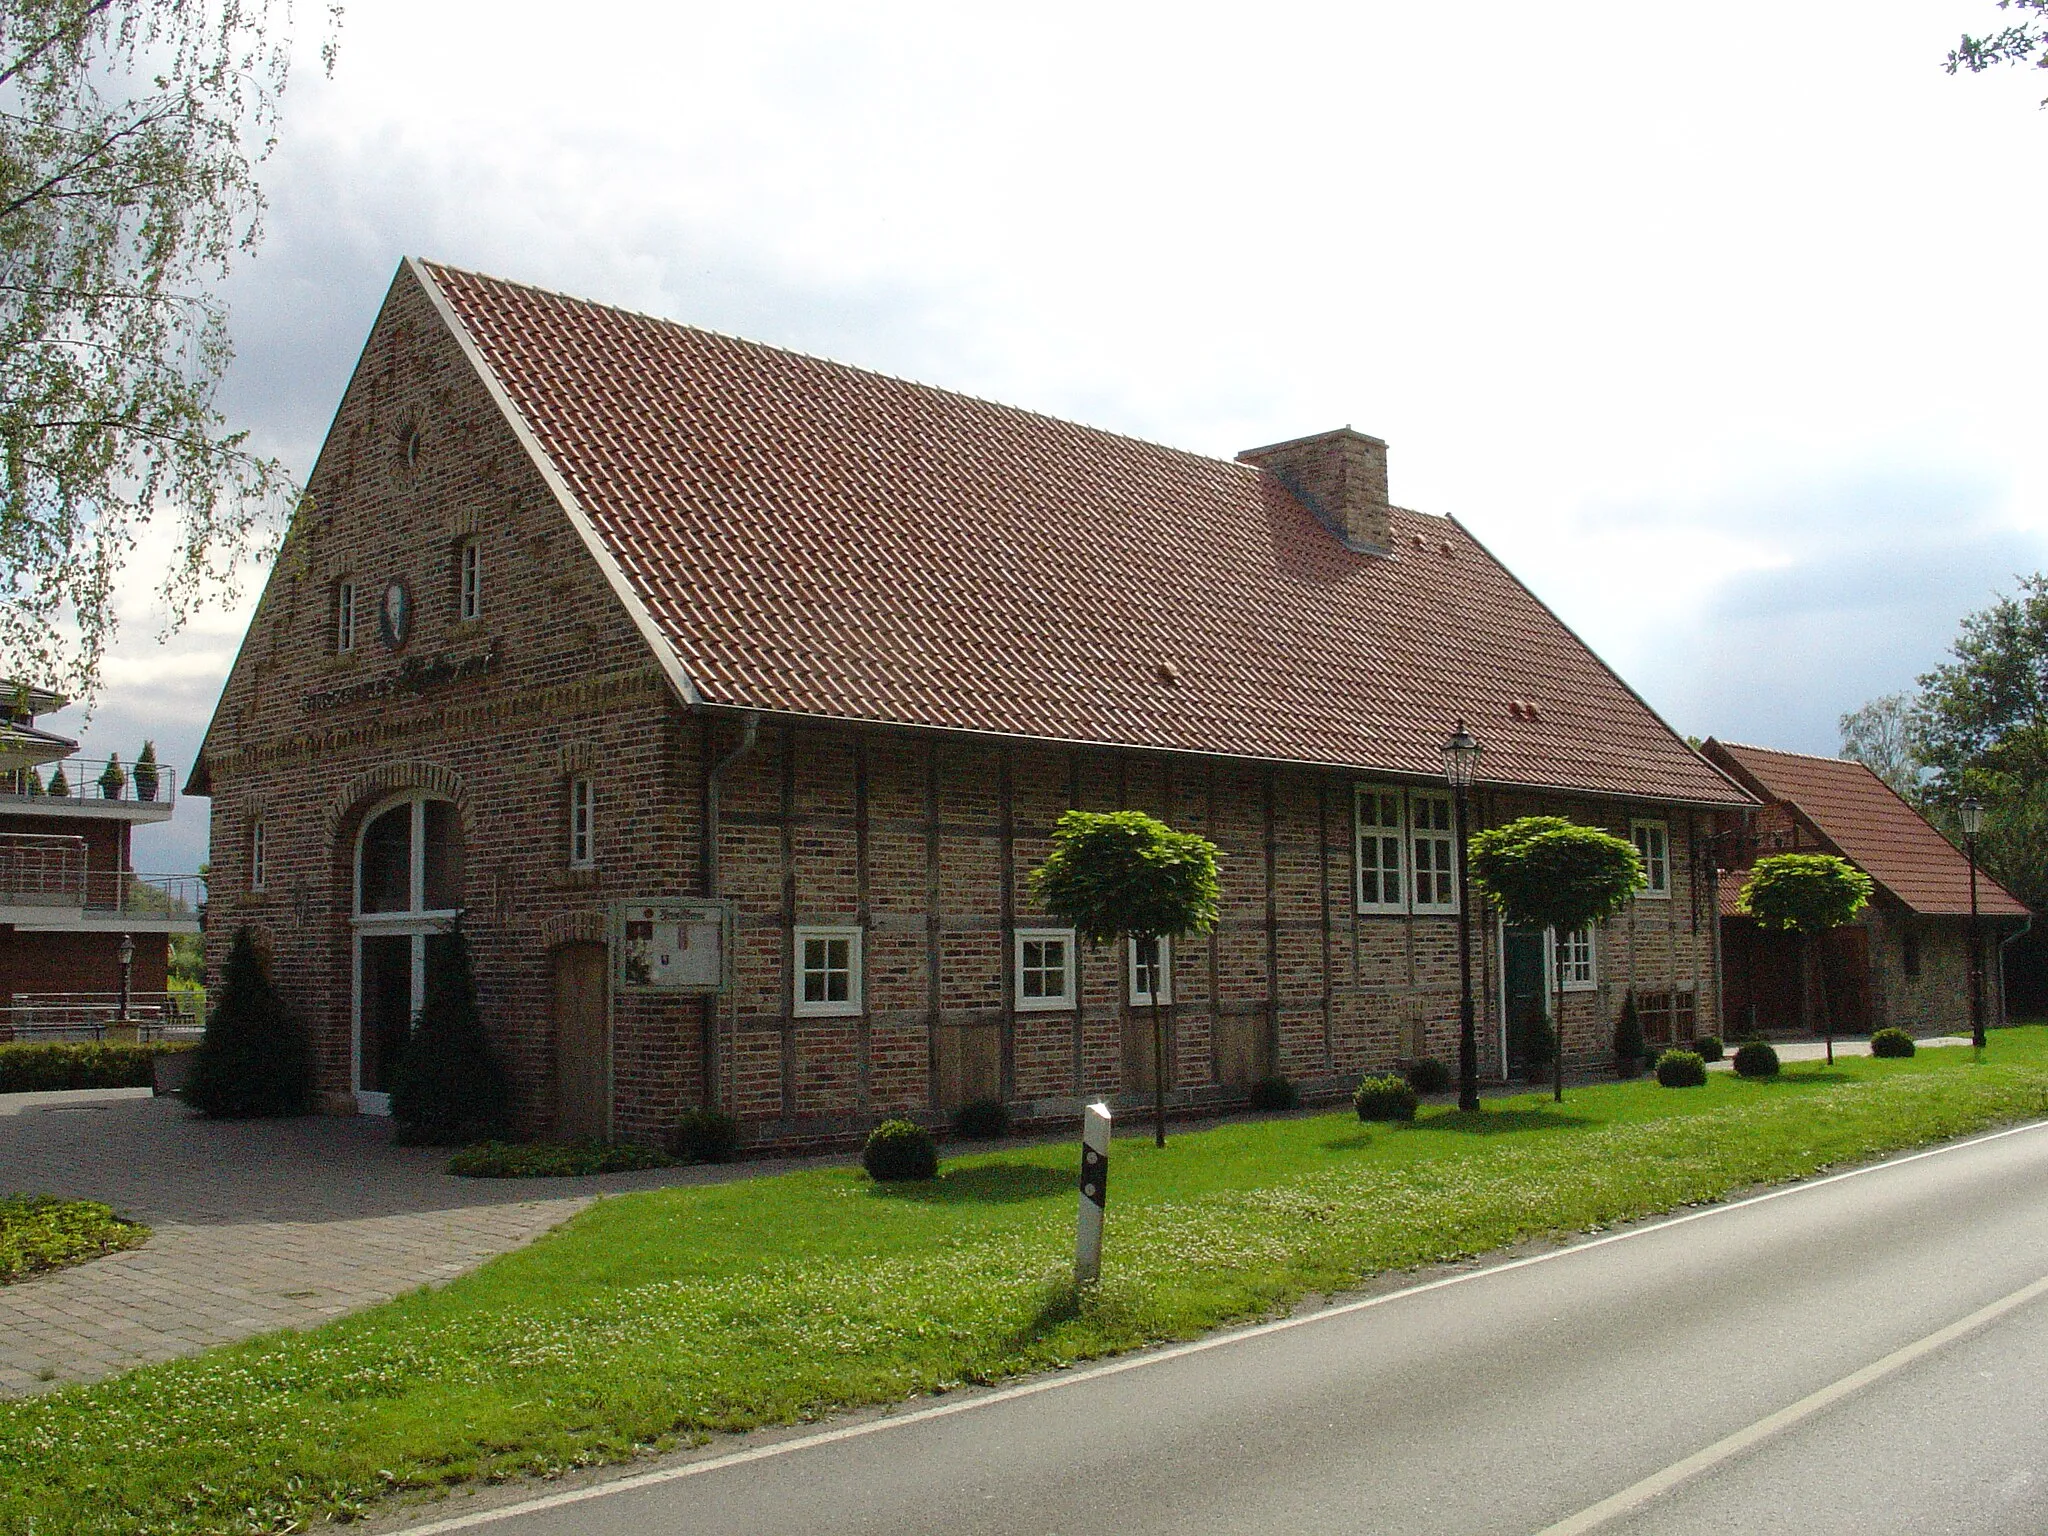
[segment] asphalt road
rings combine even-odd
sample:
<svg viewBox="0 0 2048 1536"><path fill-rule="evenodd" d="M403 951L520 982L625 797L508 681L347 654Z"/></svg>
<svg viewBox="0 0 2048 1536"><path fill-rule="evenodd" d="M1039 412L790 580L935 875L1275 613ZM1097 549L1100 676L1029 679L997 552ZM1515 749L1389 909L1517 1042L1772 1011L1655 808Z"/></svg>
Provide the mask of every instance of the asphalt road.
<svg viewBox="0 0 2048 1536"><path fill-rule="evenodd" d="M2008 1533L2048 1531L2048 1125L1964 1143L1287 1322L924 1410L671 1464L605 1485L416 1524L417 1533L476 1529L492 1536L633 1536L944 1532L946 1536L1139 1536L1143 1533L1616 1533Z"/></svg>

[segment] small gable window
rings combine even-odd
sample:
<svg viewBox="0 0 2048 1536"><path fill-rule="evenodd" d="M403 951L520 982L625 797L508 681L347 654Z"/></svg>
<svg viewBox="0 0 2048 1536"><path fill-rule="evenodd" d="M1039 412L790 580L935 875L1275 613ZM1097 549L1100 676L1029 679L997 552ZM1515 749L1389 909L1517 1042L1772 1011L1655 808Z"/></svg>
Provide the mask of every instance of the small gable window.
<svg viewBox="0 0 2048 1536"><path fill-rule="evenodd" d="M568 863L573 870L594 868L594 791L592 778L579 775L570 781L568 803L569 816Z"/></svg>
<svg viewBox="0 0 2048 1536"><path fill-rule="evenodd" d="M356 636L356 588L353 582L345 581L338 584L335 590L334 616L335 624L335 650L340 654L354 651Z"/></svg>
<svg viewBox="0 0 2048 1536"><path fill-rule="evenodd" d="M479 541L473 538L461 543L458 556L459 571L458 575L459 589L458 618L463 621L474 621L481 617L481 550Z"/></svg>
<svg viewBox="0 0 2048 1536"><path fill-rule="evenodd" d="M1645 884L1638 894L1640 898L1668 899L1671 893L1668 826L1663 820L1636 820L1631 823L1632 838L1644 870Z"/></svg>
<svg viewBox="0 0 2048 1536"><path fill-rule="evenodd" d="M248 887L252 892L264 890L266 853L265 843L266 833L265 822L260 818L253 821L250 828Z"/></svg>

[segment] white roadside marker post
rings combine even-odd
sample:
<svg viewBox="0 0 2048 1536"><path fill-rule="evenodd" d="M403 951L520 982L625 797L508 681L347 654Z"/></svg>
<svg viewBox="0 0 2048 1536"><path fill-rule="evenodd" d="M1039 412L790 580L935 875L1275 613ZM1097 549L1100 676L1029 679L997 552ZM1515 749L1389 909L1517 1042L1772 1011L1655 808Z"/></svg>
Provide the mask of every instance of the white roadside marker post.
<svg viewBox="0 0 2048 1536"><path fill-rule="evenodd" d="M1075 1275L1077 1286L1087 1287L1099 1280L1112 1114L1105 1102L1088 1105L1084 1112Z"/></svg>

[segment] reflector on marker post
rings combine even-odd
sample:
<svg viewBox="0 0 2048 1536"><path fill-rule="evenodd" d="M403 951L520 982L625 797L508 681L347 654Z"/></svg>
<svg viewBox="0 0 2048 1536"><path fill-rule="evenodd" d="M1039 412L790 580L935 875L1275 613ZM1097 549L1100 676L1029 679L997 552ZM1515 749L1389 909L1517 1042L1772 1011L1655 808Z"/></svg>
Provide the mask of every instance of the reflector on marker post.
<svg viewBox="0 0 2048 1536"><path fill-rule="evenodd" d="M1107 1103L1097 1102L1084 1110L1082 1157L1075 1274L1078 1285L1091 1285L1099 1279L1112 1115Z"/></svg>

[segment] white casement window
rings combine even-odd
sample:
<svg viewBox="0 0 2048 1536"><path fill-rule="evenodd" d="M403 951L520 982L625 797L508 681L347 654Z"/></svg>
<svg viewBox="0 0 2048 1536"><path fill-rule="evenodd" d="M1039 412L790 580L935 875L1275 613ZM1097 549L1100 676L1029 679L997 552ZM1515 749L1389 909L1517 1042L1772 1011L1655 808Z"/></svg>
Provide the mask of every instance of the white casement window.
<svg viewBox="0 0 2048 1536"><path fill-rule="evenodd" d="M839 1016L860 1014L862 1007L862 929L849 926L799 926L794 931L795 978L794 1011L798 1016Z"/></svg>
<svg viewBox="0 0 2048 1536"><path fill-rule="evenodd" d="M592 778L580 775L569 782L569 864L571 868L586 869L594 867L594 790Z"/></svg>
<svg viewBox="0 0 2048 1536"><path fill-rule="evenodd" d="M249 875L248 886L251 891L260 891L264 888L266 855L265 844L265 822L258 818L251 823L249 847Z"/></svg>
<svg viewBox="0 0 2048 1536"><path fill-rule="evenodd" d="M1398 913L1407 911L1404 850L1406 842L1406 823L1402 790L1361 785L1356 796L1358 889L1356 902L1360 913Z"/></svg>
<svg viewBox="0 0 2048 1536"><path fill-rule="evenodd" d="M1418 913L1456 913L1459 902L1456 887L1454 809L1451 796L1412 790L1408 796L1413 879L1413 910Z"/></svg>
<svg viewBox="0 0 2048 1536"><path fill-rule="evenodd" d="M1072 929L1018 929L1015 934L1016 1008L1020 1011L1044 1011L1071 1010L1075 1005L1074 934Z"/></svg>
<svg viewBox="0 0 2048 1536"><path fill-rule="evenodd" d="M481 612L481 554L479 541L471 538L460 546L459 597L459 618L465 622L479 619Z"/></svg>
<svg viewBox="0 0 2048 1536"><path fill-rule="evenodd" d="M1634 820L1631 825L1633 841L1644 868L1646 883L1638 895L1644 898L1669 899L1671 892L1668 825L1662 820Z"/></svg>
<svg viewBox="0 0 2048 1536"><path fill-rule="evenodd" d="M354 650L356 631L356 590L353 582L342 582L336 587L335 612L335 648L338 653L348 653Z"/></svg>
<svg viewBox="0 0 2048 1536"><path fill-rule="evenodd" d="M1162 938L1142 940L1134 938L1129 941L1129 972L1128 983L1131 1003L1135 1006L1171 1003L1171 938Z"/></svg>
<svg viewBox="0 0 2048 1536"><path fill-rule="evenodd" d="M1582 991L1595 989L1597 983L1594 936L1592 928L1582 928L1553 939L1561 945L1562 979L1564 991Z"/></svg>

